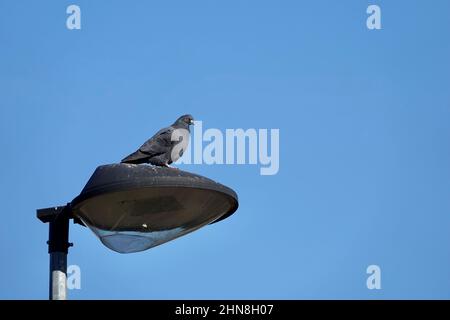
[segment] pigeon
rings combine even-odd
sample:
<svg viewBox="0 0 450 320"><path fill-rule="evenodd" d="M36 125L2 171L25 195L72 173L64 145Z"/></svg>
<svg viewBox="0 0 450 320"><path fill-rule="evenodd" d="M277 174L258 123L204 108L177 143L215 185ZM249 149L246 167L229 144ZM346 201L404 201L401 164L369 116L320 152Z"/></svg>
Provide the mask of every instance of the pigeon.
<svg viewBox="0 0 450 320"><path fill-rule="evenodd" d="M190 132L189 126L194 124L194 118L189 114L180 117L170 126L159 131L151 138L144 143L139 149L122 160L121 163L136 164L151 164L157 166L171 167L170 164L177 161L183 154L187 146Z"/></svg>

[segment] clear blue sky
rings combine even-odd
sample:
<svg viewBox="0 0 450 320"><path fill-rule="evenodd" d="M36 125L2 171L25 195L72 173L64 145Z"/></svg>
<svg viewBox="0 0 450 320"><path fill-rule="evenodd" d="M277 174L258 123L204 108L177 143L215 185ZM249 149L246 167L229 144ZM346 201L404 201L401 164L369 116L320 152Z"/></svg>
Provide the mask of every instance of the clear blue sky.
<svg viewBox="0 0 450 320"><path fill-rule="evenodd" d="M234 188L240 196L240 209L230 219L142 253L120 255L105 248L91 232L77 225L71 227L69 263L82 267L82 289L69 291L70 299L119 298L129 299L266 298L450 298L450 2L446 0L426 1L273 1L23 1L1 0L0 5L0 183L1 205L0 298L47 299L48 287L47 226L35 219L35 209L66 203L76 197L97 165L118 162L154 133L183 113L192 113L207 128L280 128L280 172L273 176L261 176L256 165L185 165L180 168L204 175ZM367 5L378 4L382 11L382 30L370 31L366 28ZM81 7L82 30L66 29L66 6L74 3ZM382 269L382 290L366 289L366 268L373 263Z"/></svg>

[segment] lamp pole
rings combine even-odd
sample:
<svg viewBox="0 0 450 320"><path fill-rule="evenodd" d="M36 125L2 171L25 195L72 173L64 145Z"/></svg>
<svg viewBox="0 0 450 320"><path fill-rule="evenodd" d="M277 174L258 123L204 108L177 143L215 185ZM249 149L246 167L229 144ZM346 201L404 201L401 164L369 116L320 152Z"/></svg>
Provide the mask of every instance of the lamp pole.
<svg viewBox="0 0 450 320"><path fill-rule="evenodd" d="M67 300L67 260L68 248L73 245L68 242L69 232L69 221L71 218L69 205L65 206L37 210L37 216L42 222L49 223L49 229L48 252L50 256L49 292L49 300Z"/></svg>

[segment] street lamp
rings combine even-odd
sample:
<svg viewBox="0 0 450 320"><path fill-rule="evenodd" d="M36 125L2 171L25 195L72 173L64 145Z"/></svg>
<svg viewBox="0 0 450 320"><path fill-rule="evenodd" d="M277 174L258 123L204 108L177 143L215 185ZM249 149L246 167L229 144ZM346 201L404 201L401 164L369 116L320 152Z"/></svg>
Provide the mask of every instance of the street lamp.
<svg viewBox="0 0 450 320"><path fill-rule="evenodd" d="M89 227L99 238L104 245L118 253L128 253L146 250L196 230L206 225L221 221L235 212L238 207L238 197L232 189L201 176L176 169L144 165L122 164L113 164L98 167L78 196L65 206L37 210L37 216L42 222L49 223L50 287L50 299L66 299L66 273L68 248L72 245L68 242L69 222L71 218L76 223Z"/></svg>

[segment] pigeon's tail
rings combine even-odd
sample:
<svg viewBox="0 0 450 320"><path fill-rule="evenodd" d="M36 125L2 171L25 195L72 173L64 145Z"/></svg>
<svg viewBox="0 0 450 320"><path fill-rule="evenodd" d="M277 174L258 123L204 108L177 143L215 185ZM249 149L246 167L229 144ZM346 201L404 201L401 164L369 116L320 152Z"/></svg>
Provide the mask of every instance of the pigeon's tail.
<svg viewBox="0 0 450 320"><path fill-rule="evenodd" d="M125 158L121 160L121 163L138 164L144 163L148 162L149 157L150 156L143 153L139 150L131 154Z"/></svg>

